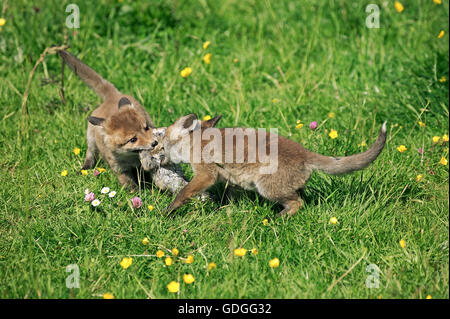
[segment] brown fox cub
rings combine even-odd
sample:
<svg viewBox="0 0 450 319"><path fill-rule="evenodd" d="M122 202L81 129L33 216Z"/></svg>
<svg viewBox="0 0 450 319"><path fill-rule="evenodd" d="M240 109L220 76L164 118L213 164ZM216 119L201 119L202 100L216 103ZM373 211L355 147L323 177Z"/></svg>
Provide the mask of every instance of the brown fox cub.
<svg viewBox="0 0 450 319"><path fill-rule="evenodd" d="M157 187L163 190L168 190L174 193L179 192L182 188L188 184L184 177L184 175L179 165L173 163L169 163L161 167L161 159L163 156L157 158L152 155L152 150L140 151L139 155L142 168L146 171L152 172L152 181ZM215 126L221 116L218 116L213 119L207 120L201 122L201 128L204 129ZM163 127L161 128L155 128L152 133L159 139L163 137L167 128ZM198 197L203 201L213 196L206 193L202 193Z"/></svg>
<svg viewBox="0 0 450 319"><path fill-rule="evenodd" d="M92 112L92 116L88 117L87 142L87 150L85 160L82 169L94 168L99 153L107 162L118 177L121 184L133 189L137 186L133 178L133 174L140 165L139 150L151 150L158 142L151 132L154 127L150 117L138 101L132 97L119 92L114 85L104 79L91 68L66 51L62 50L57 52L68 66L89 86L103 99L103 103Z"/></svg>
<svg viewBox="0 0 450 319"><path fill-rule="evenodd" d="M314 170L321 170L329 174L344 174L365 168L377 158L384 146L386 138L386 121L382 126L377 140L368 151L358 154L341 158L325 156L309 151L299 144L282 136L276 134L258 130L237 128L231 129L223 129L211 128L204 130L193 113L179 119L173 124L167 128L158 145L153 150L152 155L160 160L162 165L170 162L190 162L195 176L178 194L173 202L167 207L167 212L174 211L194 195L213 185L219 179L223 179L249 190L255 190L267 199L278 202L285 207L279 214L293 216L302 205L301 201L296 192L304 187ZM268 150L274 155L265 156ZM215 154L211 156L211 149Z"/></svg>

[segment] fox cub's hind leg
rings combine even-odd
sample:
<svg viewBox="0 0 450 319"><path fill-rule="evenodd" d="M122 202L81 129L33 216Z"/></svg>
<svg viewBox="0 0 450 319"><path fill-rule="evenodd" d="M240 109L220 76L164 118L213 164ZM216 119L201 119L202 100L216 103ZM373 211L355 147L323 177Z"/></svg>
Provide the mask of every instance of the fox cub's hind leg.
<svg viewBox="0 0 450 319"><path fill-rule="evenodd" d="M272 193L266 191L263 193L259 193L268 199L277 202L281 204L284 208L279 214L279 216L283 217L287 215L291 216L295 215L300 208L302 208L302 202L298 195L295 191L281 192L276 193L272 192Z"/></svg>
<svg viewBox="0 0 450 319"><path fill-rule="evenodd" d="M261 178L257 184L257 189L259 194L270 200L281 204L284 208L279 214L279 216L292 216L296 214L299 208L302 208L302 203L295 189L300 186L298 185L286 183L281 179L277 180L269 176L264 178Z"/></svg>
<svg viewBox="0 0 450 319"><path fill-rule="evenodd" d="M298 196L297 193L293 193L288 197L280 201L280 202L284 207L284 209L278 214L283 217L287 215L290 216L294 216L297 212L303 206L301 200Z"/></svg>
<svg viewBox="0 0 450 319"><path fill-rule="evenodd" d="M91 169L95 166L97 157L98 155L98 149L96 144L95 139L93 128L89 125L88 124L87 135L87 149L84 163L82 169L82 170Z"/></svg>

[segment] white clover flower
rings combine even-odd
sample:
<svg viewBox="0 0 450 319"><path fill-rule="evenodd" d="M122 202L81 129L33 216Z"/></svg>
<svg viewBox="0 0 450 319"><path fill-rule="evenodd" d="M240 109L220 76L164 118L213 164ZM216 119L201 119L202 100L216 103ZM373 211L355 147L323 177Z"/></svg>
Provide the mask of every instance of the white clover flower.
<svg viewBox="0 0 450 319"><path fill-rule="evenodd" d="M87 187L84 191L85 196L86 195L90 193L90 191Z"/></svg>
<svg viewBox="0 0 450 319"><path fill-rule="evenodd" d="M109 193L109 197L112 198L116 195L116 191L112 191Z"/></svg>
<svg viewBox="0 0 450 319"><path fill-rule="evenodd" d="M103 187L101 190L101 192L102 194L106 194L110 192L110 188L108 187Z"/></svg>
<svg viewBox="0 0 450 319"><path fill-rule="evenodd" d="M101 201L97 199L96 199L91 202L92 206L96 207L100 205Z"/></svg>

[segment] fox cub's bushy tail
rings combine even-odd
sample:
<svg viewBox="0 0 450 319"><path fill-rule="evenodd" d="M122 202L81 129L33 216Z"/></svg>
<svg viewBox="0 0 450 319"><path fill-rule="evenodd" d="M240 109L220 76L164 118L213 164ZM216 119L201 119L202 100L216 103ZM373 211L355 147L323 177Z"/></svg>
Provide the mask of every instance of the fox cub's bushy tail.
<svg viewBox="0 0 450 319"><path fill-rule="evenodd" d="M386 122L384 122L381 128L378 138L371 148L365 152L345 157L329 157L314 153L311 153L308 161L313 168L316 169L321 170L329 174L344 174L363 169L375 160L381 152L385 144L386 138Z"/></svg>
<svg viewBox="0 0 450 319"><path fill-rule="evenodd" d="M104 79L97 73L92 69L77 58L63 49L57 52L74 73L80 77L84 82L96 92L96 94L105 99L109 96L117 94L121 94L120 93L113 84Z"/></svg>

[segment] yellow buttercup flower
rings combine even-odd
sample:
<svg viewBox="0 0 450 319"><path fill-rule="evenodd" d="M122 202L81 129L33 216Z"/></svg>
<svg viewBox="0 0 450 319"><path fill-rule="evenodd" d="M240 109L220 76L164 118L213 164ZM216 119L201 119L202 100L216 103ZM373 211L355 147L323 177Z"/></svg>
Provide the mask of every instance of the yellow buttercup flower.
<svg viewBox="0 0 450 319"><path fill-rule="evenodd" d="M400 2L396 1L395 0L394 6L397 12L401 13L404 9L404 7Z"/></svg>
<svg viewBox="0 0 450 319"><path fill-rule="evenodd" d="M448 163L447 159L445 157L441 157L440 162L440 164L446 166Z"/></svg>
<svg viewBox="0 0 450 319"><path fill-rule="evenodd" d="M243 248L239 248L234 250L234 255L239 256L241 257L246 255L247 249Z"/></svg>
<svg viewBox="0 0 450 319"><path fill-rule="evenodd" d="M149 240L146 236L142 241L143 246L144 245L148 245L150 241Z"/></svg>
<svg viewBox="0 0 450 319"><path fill-rule="evenodd" d="M332 129L331 130L329 134L329 137L333 139L334 139L338 137L338 134L336 130Z"/></svg>
<svg viewBox="0 0 450 319"><path fill-rule="evenodd" d="M444 37L445 33L445 31L443 30L441 30L437 37L440 39Z"/></svg>
<svg viewBox="0 0 450 319"><path fill-rule="evenodd" d="M406 151L408 149L403 145L401 145L397 147L397 150L401 153Z"/></svg>
<svg viewBox="0 0 450 319"><path fill-rule="evenodd" d="M203 58L203 60L206 64L210 64L211 63L211 59L212 55L211 53L207 53Z"/></svg>
<svg viewBox="0 0 450 319"><path fill-rule="evenodd" d="M432 140L434 144L435 143L438 143L440 139L440 136L433 136Z"/></svg>
<svg viewBox="0 0 450 319"><path fill-rule="evenodd" d="M439 5L442 4L442 0L433 0L434 3Z"/></svg>
<svg viewBox="0 0 450 319"><path fill-rule="evenodd" d="M445 133L442 137L442 141L444 142L448 142L449 140L449 136L446 134Z"/></svg>
<svg viewBox="0 0 450 319"><path fill-rule="evenodd" d="M275 98L273 98L272 100L272 104L273 103L275 104L279 102L279 99Z"/></svg>
<svg viewBox="0 0 450 319"><path fill-rule="evenodd" d="M183 280L186 284L190 284L194 282L195 280L194 276L191 274L184 274L183 276Z"/></svg>
<svg viewBox="0 0 450 319"><path fill-rule="evenodd" d="M264 219L262 222L265 227L268 223L268 219Z"/></svg>
<svg viewBox="0 0 450 319"><path fill-rule="evenodd" d="M180 284L177 282L173 281L171 282L167 285L167 289L170 291L168 292L175 293L179 291Z"/></svg>
<svg viewBox="0 0 450 319"><path fill-rule="evenodd" d="M272 268L277 268L279 266L280 262L278 258L275 258L269 261L269 266Z"/></svg>
<svg viewBox="0 0 450 319"><path fill-rule="evenodd" d="M365 147L367 145L365 141L361 142L359 145L358 143L358 147Z"/></svg>
<svg viewBox="0 0 450 319"><path fill-rule="evenodd" d="M114 299L114 296L110 293L107 293L103 294L103 299Z"/></svg>
<svg viewBox="0 0 450 319"><path fill-rule="evenodd" d="M298 123L296 126L297 129L301 129L304 125L303 123Z"/></svg>
<svg viewBox="0 0 450 319"><path fill-rule="evenodd" d="M130 256L129 258L125 257L125 259L124 257L120 263L120 267L121 265L123 269L126 269L131 266L132 262L133 259Z"/></svg>
<svg viewBox="0 0 450 319"><path fill-rule="evenodd" d="M165 255L163 251L162 250L158 250L156 253L156 256L159 258L161 258Z"/></svg>
<svg viewBox="0 0 450 319"><path fill-rule="evenodd" d="M335 113L333 112L329 112L328 115L329 118L335 118Z"/></svg>
<svg viewBox="0 0 450 319"><path fill-rule="evenodd" d="M97 170L99 173L102 173L106 171L106 169L104 168L98 167Z"/></svg>
<svg viewBox="0 0 450 319"><path fill-rule="evenodd" d="M335 224L338 222L337 218L335 217L331 217L330 219L330 223Z"/></svg>
<svg viewBox="0 0 450 319"><path fill-rule="evenodd" d="M203 49L206 50L209 46L211 43L210 41L207 41L203 43Z"/></svg>
<svg viewBox="0 0 450 319"><path fill-rule="evenodd" d="M445 83L447 80L448 79L444 76L442 76L439 80L440 83Z"/></svg>
<svg viewBox="0 0 450 319"><path fill-rule="evenodd" d="M416 182L420 182L423 178L423 176L424 175L421 174L417 175L416 180Z"/></svg>
<svg viewBox="0 0 450 319"><path fill-rule="evenodd" d="M171 266L173 263L173 259L171 257L167 257L166 259L165 257L165 265L167 266Z"/></svg>
<svg viewBox="0 0 450 319"><path fill-rule="evenodd" d="M238 58L235 58L233 61L233 63L237 63L239 61Z"/></svg>
<svg viewBox="0 0 450 319"><path fill-rule="evenodd" d="M82 170L80 171L82 175L88 175L88 171L86 170Z"/></svg>
<svg viewBox="0 0 450 319"><path fill-rule="evenodd" d="M61 172L61 176L65 177L66 175L67 177L68 171L66 170L64 170Z"/></svg>
<svg viewBox="0 0 450 319"><path fill-rule="evenodd" d="M0 27L4 26L6 22L7 21L3 18L0 18Z"/></svg>
<svg viewBox="0 0 450 319"><path fill-rule="evenodd" d="M432 299L432 296L431 295L427 295L426 298L427 299Z"/></svg>
<svg viewBox="0 0 450 319"><path fill-rule="evenodd" d="M401 239L399 243L401 248L405 248L406 246L406 241L403 239Z"/></svg>
<svg viewBox="0 0 450 319"><path fill-rule="evenodd" d="M154 209L154 206L152 205L148 205L148 209L151 211L155 210Z"/></svg>
<svg viewBox="0 0 450 319"><path fill-rule="evenodd" d="M207 121L211 119L211 116L209 115L207 115L203 117L203 121Z"/></svg>
<svg viewBox="0 0 450 319"><path fill-rule="evenodd" d="M177 256L179 254L179 250L177 248L173 248L171 251L174 256Z"/></svg>
<svg viewBox="0 0 450 319"><path fill-rule="evenodd" d="M192 72L192 69L189 67L187 67L183 69L180 73L180 75L184 78L188 77Z"/></svg>
<svg viewBox="0 0 450 319"><path fill-rule="evenodd" d="M418 123L420 127L424 127L427 125L423 122L419 121Z"/></svg>
<svg viewBox="0 0 450 319"><path fill-rule="evenodd" d="M185 263L190 264L194 262L194 257L191 255L190 255L186 258Z"/></svg>
<svg viewBox="0 0 450 319"><path fill-rule="evenodd" d="M81 148L76 147L73 149L73 153L76 155L79 155L81 150L79 149Z"/></svg>
<svg viewBox="0 0 450 319"><path fill-rule="evenodd" d="M253 255L257 255L258 254L258 250L256 248L252 248L254 249L251 249L251 252Z"/></svg>
<svg viewBox="0 0 450 319"><path fill-rule="evenodd" d="M208 265L208 270L216 269L217 267L217 266L214 262L210 262Z"/></svg>

